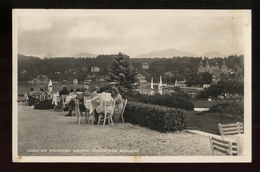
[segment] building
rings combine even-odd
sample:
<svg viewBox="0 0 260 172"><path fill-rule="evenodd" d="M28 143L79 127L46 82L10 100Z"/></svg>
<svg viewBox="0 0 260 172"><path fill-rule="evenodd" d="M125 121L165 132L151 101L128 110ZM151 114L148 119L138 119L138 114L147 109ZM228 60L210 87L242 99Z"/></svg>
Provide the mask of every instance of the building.
<svg viewBox="0 0 260 172"><path fill-rule="evenodd" d="M212 73L212 81L215 82L219 80L221 78L219 78L221 73L225 73L225 72L229 71L224 60L223 61L221 66L220 68L217 62L216 62L214 66L210 66L208 60L206 63L204 68L201 60L198 68L198 73L209 72L211 75Z"/></svg>
<svg viewBox="0 0 260 172"><path fill-rule="evenodd" d="M149 69L149 64L147 63L142 63L142 69Z"/></svg>
<svg viewBox="0 0 260 172"><path fill-rule="evenodd" d="M139 83L147 83L146 79L144 78L146 77L141 74L137 74L136 76L136 80L137 79Z"/></svg>
<svg viewBox="0 0 260 172"><path fill-rule="evenodd" d="M95 66L91 67L91 72L100 72L100 68Z"/></svg>
<svg viewBox="0 0 260 172"><path fill-rule="evenodd" d="M73 83L78 83L78 81L79 80L75 79L74 78Z"/></svg>
<svg viewBox="0 0 260 172"><path fill-rule="evenodd" d="M175 86L180 87L186 87L187 85L186 84L186 80L185 79L182 81L177 81L176 79L175 84Z"/></svg>
<svg viewBox="0 0 260 172"><path fill-rule="evenodd" d="M48 79L47 75L38 75L37 77L32 80L35 82L40 83L44 82L48 82L49 79Z"/></svg>

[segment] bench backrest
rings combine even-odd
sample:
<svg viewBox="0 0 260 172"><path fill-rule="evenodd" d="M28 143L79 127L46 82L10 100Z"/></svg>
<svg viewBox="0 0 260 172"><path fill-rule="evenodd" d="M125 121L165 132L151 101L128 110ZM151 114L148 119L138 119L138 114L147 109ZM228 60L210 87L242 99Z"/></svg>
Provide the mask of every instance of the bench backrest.
<svg viewBox="0 0 260 172"><path fill-rule="evenodd" d="M220 134L222 138L223 140L224 138L224 136L229 135L237 134L241 134L245 132L244 131L243 123L236 122L238 123L226 124L220 124L219 122L218 126Z"/></svg>

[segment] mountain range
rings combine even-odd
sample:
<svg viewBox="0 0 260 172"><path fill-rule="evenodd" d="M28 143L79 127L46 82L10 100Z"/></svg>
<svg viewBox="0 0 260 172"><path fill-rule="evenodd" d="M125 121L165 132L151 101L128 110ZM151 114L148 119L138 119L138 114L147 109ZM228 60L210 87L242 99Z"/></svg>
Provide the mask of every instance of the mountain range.
<svg viewBox="0 0 260 172"><path fill-rule="evenodd" d="M153 50L145 54L141 54L134 57L132 58L146 58L163 57L168 58L180 56L179 57L187 56L185 57L204 57L213 58L218 57L222 58L227 57L231 55L236 55L238 56L243 54L242 51L230 54L222 54L221 52L217 51L206 52L206 53L199 55L191 52L187 52L171 48L172 49L168 49L157 51ZM66 56L67 57L73 57L77 58L82 57L96 57L100 54L93 54L84 52L80 52L79 54ZM51 54L47 54L49 55L44 56L44 58L57 57L62 57L60 56L55 55ZM19 56L24 56L26 55L19 54L21 55ZM34 57L32 56L26 56L27 57Z"/></svg>
<svg viewBox="0 0 260 172"><path fill-rule="evenodd" d="M231 55L241 55L244 53L240 52L239 52L231 54L223 54L218 51L213 51L209 52L199 55L194 53L182 51L175 49L164 49L166 50L156 51L154 50L150 52L145 54L141 54L137 56L133 57L136 58L147 58L152 57L150 58L159 57L163 57L170 58L175 56L179 56L181 57L185 56L192 57L206 57L211 58L220 57L222 58L227 57Z"/></svg>

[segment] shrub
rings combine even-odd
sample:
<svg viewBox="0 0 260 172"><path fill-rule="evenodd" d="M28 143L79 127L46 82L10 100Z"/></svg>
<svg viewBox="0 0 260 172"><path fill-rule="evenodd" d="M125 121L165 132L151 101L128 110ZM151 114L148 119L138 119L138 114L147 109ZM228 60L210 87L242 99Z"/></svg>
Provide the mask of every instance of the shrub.
<svg viewBox="0 0 260 172"><path fill-rule="evenodd" d="M221 100L223 101L218 101L216 105L214 105L210 108L209 112L214 113L219 113L217 114L233 117L237 117L239 118L244 116L244 108L243 101L235 101L225 100Z"/></svg>
<svg viewBox="0 0 260 172"><path fill-rule="evenodd" d="M126 107L124 114L125 121L129 122L130 123L135 124L155 130L162 132L178 131L182 131L186 128L186 124L184 121L185 119L184 110L181 110L167 107L141 103L129 101Z"/></svg>
<svg viewBox="0 0 260 172"><path fill-rule="evenodd" d="M191 95L186 92L182 91L178 91L180 92L172 93L170 94L173 96L182 97L188 99L192 98L191 97Z"/></svg>
<svg viewBox="0 0 260 172"><path fill-rule="evenodd" d="M133 93L129 94L124 94L123 97L128 99L132 101L146 103L156 105L158 105L170 107L181 109L186 109L184 110L192 111L194 108L194 104L186 98L177 96L172 96L168 94L164 95L157 94L153 95L148 95L137 93Z"/></svg>

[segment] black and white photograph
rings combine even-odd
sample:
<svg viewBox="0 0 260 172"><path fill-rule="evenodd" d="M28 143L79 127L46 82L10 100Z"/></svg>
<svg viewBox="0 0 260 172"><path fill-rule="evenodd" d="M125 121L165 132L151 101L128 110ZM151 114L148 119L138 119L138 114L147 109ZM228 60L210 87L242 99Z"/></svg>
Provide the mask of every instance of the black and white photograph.
<svg viewBox="0 0 260 172"><path fill-rule="evenodd" d="M252 161L251 104L251 26L251 10L168 10L157 10L73 9L12 9L13 53L12 152L13 162L152 162L160 163L215 162L230 162L239 163Z"/></svg>

